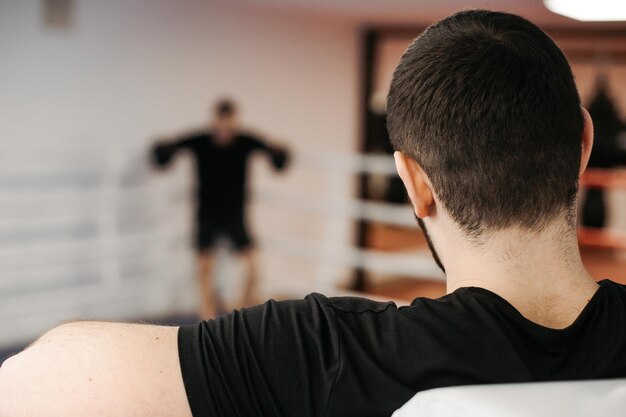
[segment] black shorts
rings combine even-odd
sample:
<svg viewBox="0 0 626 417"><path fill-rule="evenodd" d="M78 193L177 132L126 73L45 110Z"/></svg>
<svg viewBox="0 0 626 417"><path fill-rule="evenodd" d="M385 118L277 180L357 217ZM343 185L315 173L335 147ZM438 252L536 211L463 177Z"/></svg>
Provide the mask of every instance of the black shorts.
<svg viewBox="0 0 626 417"><path fill-rule="evenodd" d="M235 250L242 251L252 247L253 243L245 224L243 216L239 217L219 219L203 215L197 217L196 249L200 251L213 248L219 238L224 238L229 239Z"/></svg>

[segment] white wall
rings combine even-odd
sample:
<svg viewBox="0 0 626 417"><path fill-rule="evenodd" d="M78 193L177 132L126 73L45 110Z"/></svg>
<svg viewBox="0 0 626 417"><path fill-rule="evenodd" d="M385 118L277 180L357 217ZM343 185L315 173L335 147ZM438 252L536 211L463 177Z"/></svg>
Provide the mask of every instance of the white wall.
<svg viewBox="0 0 626 417"><path fill-rule="evenodd" d="M313 171L299 168L298 157L308 153L349 152L356 149L358 56L358 32L354 23L320 15L266 9L260 6L237 6L225 1L195 0L178 1L160 0L77 0L72 28L58 29L44 27L39 1L5 0L0 5L0 236L0 346L26 340L58 320L86 316L128 318L193 309L193 253L188 243L191 220L189 161L183 158L166 174L151 172L144 157L148 146L158 136L174 134L206 123L210 102L226 93L240 101L244 124L292 147L296 160L289 174L276 177L264 163L254 163L252 181L254 188L307 195L322 199L351 196L351 181L336 182L331 197L328 178ZM331 237L341 243L350 240L350 222L292 213L260 201L252 206L252 222L261 240L292 238L320 241ZM274 281L288 277L309 282L319 276L310 260L287 259L280 253L262 253L262 277ZM340 279L342 270L330 270L331 279Z"/></svg>
<svg viewBox="0 0 626 417"><path fill-rule="evenodd" d="M353 24L328 18L238 6L229 6L227 2L192 0L181 2L167 0L115 1L76 0L74 26L66 31L43 28L39 1L8 0L0 3L0 44L3 59L0 65L2 90L0 135L22 141L66 141L70 139L117 144L145 140L153 135L204 122L211 99L226 93L242 101L245 120L251 125L293 142L319 148L351 149L354 143L357 64L356 31Z"/></svg>

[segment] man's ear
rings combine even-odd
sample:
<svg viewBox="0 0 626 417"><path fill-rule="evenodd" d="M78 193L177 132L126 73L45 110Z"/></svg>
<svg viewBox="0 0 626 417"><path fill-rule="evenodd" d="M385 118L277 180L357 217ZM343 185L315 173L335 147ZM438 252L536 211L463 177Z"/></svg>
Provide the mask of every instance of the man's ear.
<svg viewBox="0 0 626 417"><path fill-rule="evenodd" d="M594 139L594 129L593 122L589 113L583 106L582 111L584 123L583 127L582 140L582 146L581 161L580 166L579 175L582 175L586 168L590 157L593 145Z"/></svg>
<svg viewBox="0 0 626 417"><path fill-rule="evenodd" d="M431 213L434 203L434 198L432 190L426 174L415 160L396 150L394 157L397 171L404 184L414 209L416 215L420 218L426 217Z"/></svg>

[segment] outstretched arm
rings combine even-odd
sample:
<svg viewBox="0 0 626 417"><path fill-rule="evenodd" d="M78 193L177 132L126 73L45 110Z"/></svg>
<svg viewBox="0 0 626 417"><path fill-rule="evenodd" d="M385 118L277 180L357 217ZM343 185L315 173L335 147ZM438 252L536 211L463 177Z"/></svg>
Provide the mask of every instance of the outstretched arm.
<svg viewBox="0 0 626 417"><path fill-rule="evenodd" d="M248 138L250 145L253 150L259 150L265 153L269 157L271 162L273 166L276 170L285 170L289 162L289 154L288 150L284 147L267 143L267 142L254 138Z"/></svg>
<svg viewBox="0 0 626 417"><path fill-rule="evenodd" d="M177 346L177 327L91 322L78 322L60 326L44 335L35 343L21 353L7 360L0 369L0 417L40 416L53 417L127 417L192 417L181 376Z"/></svg>
<svg viewBox="0 0 626 417"><path fill-rule="evenodd" d="M153 146L151 150L151 160L159 167L166 167L170 162L178 151L182 149L189 149L193 147L193 137L187 137L182 139L167 141L160 141Z"/></svg>

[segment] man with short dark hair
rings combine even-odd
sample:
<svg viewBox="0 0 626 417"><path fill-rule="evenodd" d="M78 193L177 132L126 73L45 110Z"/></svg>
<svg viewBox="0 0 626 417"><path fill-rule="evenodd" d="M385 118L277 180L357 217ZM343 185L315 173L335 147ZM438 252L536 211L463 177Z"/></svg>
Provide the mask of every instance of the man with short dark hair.
<svg viewBox="0 0 626 417"><path fill-rule="evenodd" d="M246 221L247 171L249 158L256 152L262 152L269 157L275 169L280 170L285 168L287 161L287 153L285 149L268 143L249 133L242 132L238 125L236 104L231 100L223 99L216 103L212 122L209 128L165 142L161 142L153 148L154 159L160 167L165 167L180 150L190 151L195 161L197 206L195 247L198 252L198 285L200 297L200 305L199 314L202 319L210 319L216 317L219 298L215 290L213 271L216 257L214 248L219 238L228 239L239 256L244 262L246 267L245 285L242 298L238 306L248 306L252 304L256 282L256 254Z"/></svg>
<svg viewBox="0 0 626 417"><path fill-rule="evenodd" d="M567 60L549 37L531 23L514 15L485 11L469 11L456 14L430 27L407 49L395 73L389 95L388 120L398 170L432 249L447 276L448 295L436 300L417 298L408 308L357 298L328 298L315 293L301 301L273 302L236 312L219 319L177 329L163 328L163 341L154 342L155 327L138 328L132 341L145 341L144 351L158 352L171 379L168 386L160 378L154 352L139 366L132 360L140 347L128 346L127 329L104 324L96 329L58 328L12 362L0 380L0 388L8 388L16 403L48 404L79 381L81 387L113 380L110 368L127 367L129 390L106 388L107 403L127 403L126 415L149 415L143 409L166 403L169 416L388 416L417 392L451 385L626 377L626 288L607 280L597 284L583 268L578 249L574 217L578 179L589 159L593 136L592 121L581 105ZM56 344L91 366L63 368L49 363ZM106 409L101 400L89 405L89 416ZM111 350L130 355L128 359L106 354ZM82 414L67 405L64 416ZM87 394L70 394L79 401L92 398ZM104 337L109 348L95 348ZM23 368L30 376L19 379Z"/></svg>

